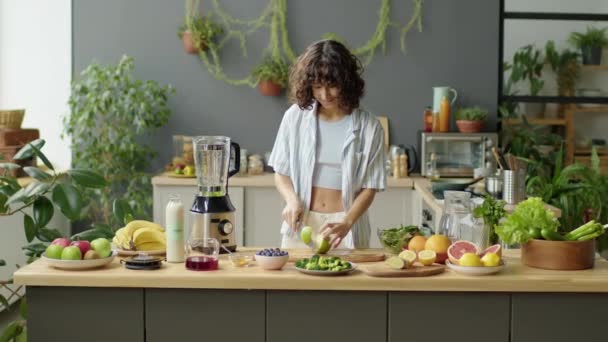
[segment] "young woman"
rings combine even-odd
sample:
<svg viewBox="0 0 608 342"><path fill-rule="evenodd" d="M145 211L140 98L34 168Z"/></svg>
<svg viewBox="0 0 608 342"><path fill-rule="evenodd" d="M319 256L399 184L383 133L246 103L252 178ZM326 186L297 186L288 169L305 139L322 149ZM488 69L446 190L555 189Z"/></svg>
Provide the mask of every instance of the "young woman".
<svg viewBox="0 0 608 342"><path fill-rule="evenodd" d="M361 63L351 52L340 43L332 40L324 40L312 44L297 60L290 73L290 93L293 104L285 113L279 128L269 162L275 171L275 184L286 203L282 216L284 220L281 228L283 248L307 247L300 239L299 230L305 226L311 226L314 235L321 234L329 240L332 247L355 248L368 248L371 230L367 211L373 200L376 192L384 190L386 186L384 132L375 116L360 108L360 100L364 93L364 82L360 75L362 71Z"/></svg>

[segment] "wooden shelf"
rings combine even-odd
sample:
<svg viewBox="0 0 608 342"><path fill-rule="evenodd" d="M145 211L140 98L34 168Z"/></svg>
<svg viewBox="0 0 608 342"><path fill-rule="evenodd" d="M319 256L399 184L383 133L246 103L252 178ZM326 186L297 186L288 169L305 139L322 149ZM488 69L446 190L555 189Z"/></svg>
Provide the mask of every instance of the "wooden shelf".
<svg viewBox="0 0 608 342"><path fill-rule="evenodd" d="M529 124L536 125L540 125L561 126L565 126L566 124L566 120L564 119L542 118L528 118L527 120ZM502 121L506 124L511 125L519 124L523 123L522 119L509 119Z"/></svg>
<svg viewBox="0 0 608 342"><path fill-rule="evenodd" d="M608 104L608 96L593 97L571 96L538 96L522 95L524 96L516 95L504 95L500 97L502 101L514 102L533 103L556 103L567 104L580 103L603 104Z"/></svg>
<svg viewBox="0 0 608 342"><path fill-rule="evenodd" d="M599 106L597 107L583 107L585 108L577 107L572 107L565 110L567 111L572 111L575 113L608 113L608 106Z"/></svg>
<svg viewBox="0 0 608 342"><path fill-rule="evenodd" d="M582 13L548 12L503 12L503 19L519 19L542 20L565 20L588 21L608 21L608 14L588 13Z"/></svg>
<svg viewBox="0 0 608 342"><path fill-rule="evenodd" d="M578 149L574 150L574 154L580 156L587 156L591 155L591 148L576 148ZM608 148L604 147L598 147L596 148L598 156L602 157L603 155L608 154Z"/></svg>
<svg viewBox="0 0 608 342"><path fill-rule="evenodd" d="M608 65L582 65L582 70L592 71L596 71L607 70L608 72Z"/></svg>

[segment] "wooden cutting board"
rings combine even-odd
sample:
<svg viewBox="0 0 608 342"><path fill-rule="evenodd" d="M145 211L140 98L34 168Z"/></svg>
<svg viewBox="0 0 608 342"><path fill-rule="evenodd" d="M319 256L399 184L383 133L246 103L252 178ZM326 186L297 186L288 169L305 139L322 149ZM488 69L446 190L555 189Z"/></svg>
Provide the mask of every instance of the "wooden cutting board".
<svg viewBox="0 0 608 342"><path fill-rule="evenodd" d="M374 262L385 261L385 254L381 251L367 250L363 250L335 249L329 251L325 256L335 256L339 257L344 260L356 263ZM309 249L294 249L289 251L289 261L295 262L300 259L312 257L315 253Z"/></svg>
<svg viewBox="0 0 608 342"><path fill-rule="evenodd" d="M391 269L384 265L376 265L378 266L362 267L361 270L369 276L378 277L422 277L431 276L443 273L445 270L445 265L416 266L412 268L408 269L398 270Z"/></svg>

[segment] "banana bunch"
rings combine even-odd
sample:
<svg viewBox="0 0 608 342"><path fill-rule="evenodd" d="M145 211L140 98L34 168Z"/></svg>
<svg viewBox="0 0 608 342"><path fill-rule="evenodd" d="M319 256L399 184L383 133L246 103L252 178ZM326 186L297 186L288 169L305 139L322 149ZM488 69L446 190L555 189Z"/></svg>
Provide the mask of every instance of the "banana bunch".
<svg viewBox="0 0 608 342"><path fill-rule="evenodd" d="M135 220L130 222L124 227L117 230L113 239L113 243L119 248L124 250L139 251L164 250L166 249L166 238L164 228L156 223L144 220Z"/></svg>

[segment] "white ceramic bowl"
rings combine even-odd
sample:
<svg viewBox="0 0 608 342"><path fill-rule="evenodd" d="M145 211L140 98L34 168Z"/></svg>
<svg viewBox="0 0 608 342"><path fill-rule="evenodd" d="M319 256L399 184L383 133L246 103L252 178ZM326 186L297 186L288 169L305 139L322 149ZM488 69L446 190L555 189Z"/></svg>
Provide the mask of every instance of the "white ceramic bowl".
<svg viewBox="0 0 608 342"><path fill-rule="evenodd" d="M289 255L279 256L267 256L255 255L255 260L263 269L268 270L278 270L282 269L284 265L289 261Z"/></svg>
<svg viewBox="0 0 608 342"><path fill-rule="evenodd" d="M455 265L451 263L449 259L445 261L446 266L451 269L458 273L466 275L474 276L478 276L494 274L501 271L506 267L505 263L501 259L501 263L499 266L491 267L482 266L476 267Z"/></svg>
<svg viewBox="0 0 608 342"><path fill-rule="evenodd" d="M67 260L48 258L43 254L41 257L47 264L53 267L61 269L79 270L96 268L104 266L112 262L117 254L118 253L114 250L110 256L105 258L85 260Z"/></svg>

